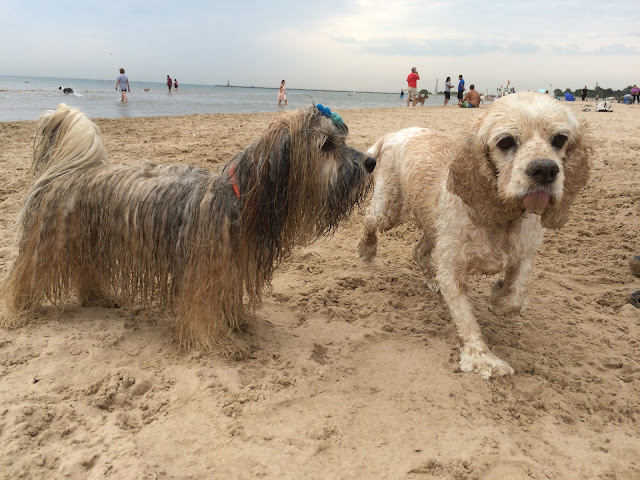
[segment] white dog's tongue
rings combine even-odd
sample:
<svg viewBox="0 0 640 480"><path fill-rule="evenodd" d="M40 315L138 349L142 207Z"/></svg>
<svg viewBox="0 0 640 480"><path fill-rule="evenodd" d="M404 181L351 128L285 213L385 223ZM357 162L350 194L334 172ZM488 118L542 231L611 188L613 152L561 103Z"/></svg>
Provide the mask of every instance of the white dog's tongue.
<svg viewBox="0 0 640 480"><path fill-rule="evenodd" d="M525 209L529 212L537 214L542 214L548 203L550 199L550 197L548 193L542 191L539 191L528 194L523 201Z"/></svg>

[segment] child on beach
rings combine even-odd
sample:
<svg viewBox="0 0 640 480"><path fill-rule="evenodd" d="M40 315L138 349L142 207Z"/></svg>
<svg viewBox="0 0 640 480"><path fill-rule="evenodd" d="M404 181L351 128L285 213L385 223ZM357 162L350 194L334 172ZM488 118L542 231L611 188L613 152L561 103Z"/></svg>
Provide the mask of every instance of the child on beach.
<svg viewBox="0 0 640 480"><path fill-rule="evenodd" d="M283 79L280 85L278 97L278 106L280 106L282 101L284 100L284 104L287 105L286 89L285 84L285 80Z"/></svg>
<svg viewBox="0 0 640 480"><path fill-rule="evenodd" d="M124 67L119 69L120 74L117 78L115 87L116 91L120 90L121 96L121 103L127 103L128 99L126 93L128 90L130 93L130 87L129 83L128 78L125 74Z"/></svg>

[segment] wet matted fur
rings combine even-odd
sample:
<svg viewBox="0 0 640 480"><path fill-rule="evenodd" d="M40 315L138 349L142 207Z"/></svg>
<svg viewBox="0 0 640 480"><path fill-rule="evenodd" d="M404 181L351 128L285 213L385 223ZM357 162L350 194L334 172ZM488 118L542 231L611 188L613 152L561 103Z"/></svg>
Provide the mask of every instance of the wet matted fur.
<svg viewBox="0 0 640 480"><path fill-rule="evenodd" d="M73 292L82 306L101 305L114 297L127 305L170 307L175 313L180 343L184 346L202 348L236 356L242 354L245 345L232 332L247 322L270 283L275 265L294 248L332 232L366 195L376 160L344 144L349 130L341 121L333 121L314 107L279 116L249 148L233 157L219 175L186 165L155 165L147 162L130 165L108 163L98 127L77 109L61 104L56 111L45 113L37 123L32 171L36 176L19 216L19 254L3 287L8 313L2 321L5 326L17 325L30 318L45 300L60 307Z"/></svg>
<svg viewBox="0 0 640 480"><path fill-rule="evenodd" d="M358 254L364 260L371 261L377 253L377 231L389 230L413 215L424 232L414 250L414 258L423 271L428 287L441 292L449 308L461 342L460 367L463 371L479 373L484 376L512 374L513 369L489 350L474 315L467 293L469 275L476 273L505 275L494 287L492 300L495 313L508 316L519 314L523 303L525 284L533 267L534 257L543 239L543 227L558 229L567 221L571 204L588 179L592 152L586 123L578 121L564 105L547 95L536 93L520 93L501 98L484 111L466 136L457 139L428 129L412 128L383 136L369 151L379 162L376 169L374 194L364 220L364 234L358 246Z"/></svg>

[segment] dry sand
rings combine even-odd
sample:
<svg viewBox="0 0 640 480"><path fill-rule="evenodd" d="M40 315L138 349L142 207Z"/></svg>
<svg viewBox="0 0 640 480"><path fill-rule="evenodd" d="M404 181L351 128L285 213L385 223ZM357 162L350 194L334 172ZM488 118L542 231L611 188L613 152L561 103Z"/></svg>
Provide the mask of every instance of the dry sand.
<svg viewBox="0 0 640 480"><path fill-rule="evenodd" d="M298 250L276 270L272 291L245 336L251 347L251 358L237 362L178 349L171 316L154 312L133 313L124 309L81 308L72 304L58 318L46 317L19 329L0 331L0 478L229 479L435 479L448 478L519 479L640 478L640 311L627 303L631 291L640 288L640 279L629 274L628 258L640 249L640 108L615 104L611 113L582 112L583 102L567 105L591 122L596 148L591 182L576 202L569 223L560 232L548 232L528 288L528 307L520 317L506 321L489 312L488 299L493 278L474 278L471 297L490 347L516 369L515 376L490 381L457 371L457 341L449 313L440 296L426 289L410 254L419 234L411 222L381 237L377 261L365 266L355 256L364 206L331 238ZM277 113L267 114L98 119L112 162L181 162L216 169L258 136ZM0 273L4 278L14 257L13 223L30 181L27 177L34 122L0 123ZM461 133L481 111L450 107L340 111L350 128L350 144L365 150L383 133L414 125Z"/></svg>

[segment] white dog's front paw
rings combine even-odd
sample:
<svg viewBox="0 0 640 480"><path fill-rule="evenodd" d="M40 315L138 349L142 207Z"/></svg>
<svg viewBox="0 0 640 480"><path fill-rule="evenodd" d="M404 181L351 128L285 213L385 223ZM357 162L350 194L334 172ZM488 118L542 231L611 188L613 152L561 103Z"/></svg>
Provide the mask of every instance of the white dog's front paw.
<svg viewBox="0 0 640 480"><path fill-rule="evenodd" d="M514 370L510 365L493 354L489 351L480 351L466 347L462 347L460 354L460 360L459 365L461 371L480 374L484 379L488 379L494 376L504 376L514 374Z"/></svg>

